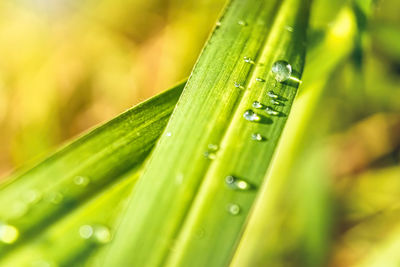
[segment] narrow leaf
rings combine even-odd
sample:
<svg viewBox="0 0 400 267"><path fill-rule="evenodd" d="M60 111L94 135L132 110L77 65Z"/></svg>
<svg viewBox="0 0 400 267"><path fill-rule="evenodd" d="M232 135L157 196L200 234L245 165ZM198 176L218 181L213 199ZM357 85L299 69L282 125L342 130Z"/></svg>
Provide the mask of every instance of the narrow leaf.
<svg viewBox="0 0 400 267"><path fill-rule="evenodd" d="M137 185L134 189L124 218L112 243L105 265L132 266L157 266L164 264L175 266L224 266L229 262L257 190L264 176L295 97L304 62L305 42L309 5L308 0L268 1L249 0L245 1L232 1L225 11L219 26L214 32L203 51L197 63L163 135L160 139ZM278 66L294 69L290 80L284 81L270 71L275 61L286 61ZM225 185L230 176L232 181L243 180L247 186L235 188ZM254 101L261 102L262 110L252 106ZM284 74L282 67L277 74Z"/></svg>

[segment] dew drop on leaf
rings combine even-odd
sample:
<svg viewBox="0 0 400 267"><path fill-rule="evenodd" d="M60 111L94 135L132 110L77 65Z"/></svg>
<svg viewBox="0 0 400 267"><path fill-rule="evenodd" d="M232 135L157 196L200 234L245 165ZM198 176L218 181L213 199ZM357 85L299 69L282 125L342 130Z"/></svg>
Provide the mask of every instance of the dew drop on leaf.
<svg viewBox="0 0 400 267"><path fill-rule="evenodd" d="M244 180L238 178L231 175L230 175L225 178L225 182L231 189L238 190L247 190L251 189L251 185L247 182Z"/></svg>
<svg viewBox="0 0 400 267"><path fill-rule="evenodd" d="M246 110L243 115L244 118L249 121L254 122L260 121L260 116L253 111L251 110Z"/></svg>
<svg viewBox="0 0 400 267"><path fill-rule="evenodd" d="M281 102L278 101L274 99L271 99L270 102L271 104L276 105L281 105Z"/></svg>
<svg viewBox="0 0 400 267"><path fill-rule="evenodd" d="M264 108L263 107L263 106L259 101L255 101L252 103L252 107L258 109Z"/></svg>
<svg viewBox="0 0 400 267"><path fill-rule="evenodd" d="M235 204L229 204L228 207L228 212L232 215L238 215L240 213L240 209L239 205Z"/></svg>
<svg viewBox="0 0 400 267"><path fill-rule="evenodd" d="M281 60L279 60L274 63L271 70L274 75L276 81L281 82L281 83L286 81L289 79L290 79L292 72L292 67L288 62Z"/></svg>
<svg viewBox="0 0 400 267"><path fill-rule="evenodd" d="M237 82L235 82L234 85L237 89L238 88L243 89L244 87L244 86Z"/></svg>
<svg viewBox="0 0 400 267"><path fill-rule="evenodd" d="M293 27L289 26L285 26L285 29L290 32L293 32Z"/></svg>
<svg viewBox="0 0 400 267"><path fill-rule="evenodd" d="M268 91L267 94L270 98L272 98L277 99L278 97L279 96L272 91Z"/></svg>
<svg viewBox="0 0 400 267"><path fill-rule="evenodd" d="M252 133L251 137L252 139L253 140L258 141L262 141L264 140L263 136L259 133Z"/></svg>
<svg viewBox="0 0 400 267"><path fill-rule="evenodd" d="M94 237L96 242L103 244L110 242L112 238L111 232L109 228L103 225L96 225L94 231Z"/></svg>
<svg viewBox="0 0 400 267"><path fill-rule="evenodd" d="M253 59L252 61L252 59L248 57L244 57L244 60L246 63L253 64L255 63Z"/></svg>
<svg viewBox="0 0 400 267"><path fill-rule="evenodd" d="M107 243L111 241L112 237L111 233L108 227L101 225L82 225L79 229L79 235L84 239L89 239L95 242L103 244Z"/></svg>
<svg viewBox="0 0 400 267"><path fill-rule="evenodd" d="M206 151L205 153L204 151L204 155L203 153L204 157L205 157L211 160L217 159L216 158L216 153L208 151Z"/></svg>
<svg viewBox="0 0 400 267"><path fill-rule="evenodd" d="M255 80L259 82L265 82L265 80L261 78L256 78Z"/></svg>
<svg viewBox="0 0 400 267"><path fill-rule="evenodd" d="M85 187L86 186L90 183L90 179L88 177L84 176L75 176L73 180L74 184L75 184L79 186Z"/></svg>
<svg viewBox="0 0 400 267"><path fill-rule="evenodd" d="M268 113L267 114L274 116L275 116L279 115L279 112L272 109L273 108L268 107L264 110Z"/></svg>
<svg viewBox="0 0 400 267"><path fill-rule="evenodd" d="M28 204L34 204L40 201L41 197L42 197L41 193L36 190L32 189L30 189L22 194L22 200Z"/></svg>
<svg viewBox="0 0 400 267"><path fill-rule="evenodd" d="M11 244L15 242L18 238L19 236L19 232L17 228L11 225L5 223L1 223L0 221L0 242L7 244Z"/></svg>
<svg viewBox="0 0 400 267"><path fill-rule="evenodd" d="M48 199L51 203L56 204L60 204L63 200L64 196L59 192L53 192L49 194Z"/></svg>
<svg viewBox="0 0 400 267"><path fill-rule="evenodd" d="M216 144L209 144L208 147L209 150L213 151L217 151L219 148L220 147Z"/></svg>
<svg viewBox="0 0 400 267"><path fill-rule="evenodd" d="M244 21L244 20L240 20L239 19L238 24L242 26L247 26L248 25L247 22Z"/></svg>
<svg viewBox="0 0 400 267"><path fill-rule="evenodd" d="M79 229L79 235L84 239L88 239L92 237L94 230L92 226L88 225L82 225Z"/></svg>

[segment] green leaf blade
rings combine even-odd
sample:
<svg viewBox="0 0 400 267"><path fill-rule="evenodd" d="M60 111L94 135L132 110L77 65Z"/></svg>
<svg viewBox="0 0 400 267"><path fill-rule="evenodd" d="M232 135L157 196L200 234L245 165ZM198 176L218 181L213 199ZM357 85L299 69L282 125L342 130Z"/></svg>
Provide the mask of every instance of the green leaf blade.
<svg viewBox="0 0 400 267"><path fill-rule="evenodd" d="M181 93L184 82L174 88L139 105L124 113L108 123L94 130L66 147L33 168L21 174L16 174L1 185L0 198L2 205L0 212L0 222L17 227L20 238L11 244L0 243L0 255L12 250L25 240L33 237L38 234L48 225L57 220L108 185L117 181L121 176L130 171L140 168L166 124L175 104Z"/></svg>
<svg viewBox="0 0 400 267"><path fill-rule="evenodd" d="M305 47L304 43L309 1L284 1L283 13L277 21L273 20L280 3L279 1L233 1L224 15L220 28L216 30L204 50L190 78L182 96L165 131L149 161L142 176L134 190L125 216L109 252L106 265L115 264L122 266L158 266L166 261L173 267L195 262L201 267L217 246L220 255L206 262L216 266L229 260L247 213L255 196L255 192L246 192L239 197L230 191L222 192L228 196L216 200L219 206L211 211L203 212L214 203L211 194L225 189L224 178L228 175L235 175L235 171L241 170L247 179L254 179L254 184L258 185L264 175L296 93L297 84L292 82L280 84L277 93L284 97L286 101L284 105L275 107L283 116L274 116L268 119L268 114L263 114L267 121L272 120L272 124L246 122L243 117L244 111L250 108L253 100L260 99L266 100L266 88L273 88L274 78L270 72L271 65L275 60L284 59L292 64L298 79L303 67ZM226 199L238 199L243 200L243 209L240 216L232 219L226 210ZM263 132L270 140L264 144L255 144L251 138L251 134L254 130ZM210 145L222 146L214 161L204 156ZM211 235L210 239L201 237L199 241L192 241L193 233L202 232L201 227L205 227L205 234ZM263 75L267 81L261 85L253 84L257 75ZM224 223L228 220L235 221L232 228L228 227ZM223 239L219 240L217 233L221 230L225 230ZM285 28L288 24L298 28L295 32ZM215 220L220 219L222 223L218 226L212 217L219 213ZM245 62L244 57L251 58L253 62ZM270 32L273 23L277 24L272 30L273 36ZM178 237L177 246L172 244ZM193 207L192 201L198 193ZM225 248L219 241L225 241ZM130 242L125 241L128 235ZM178 230L183 226L183 232ZM231 167L236 164L237 169ZM249 89L243 90L249 85Z"/></svg>

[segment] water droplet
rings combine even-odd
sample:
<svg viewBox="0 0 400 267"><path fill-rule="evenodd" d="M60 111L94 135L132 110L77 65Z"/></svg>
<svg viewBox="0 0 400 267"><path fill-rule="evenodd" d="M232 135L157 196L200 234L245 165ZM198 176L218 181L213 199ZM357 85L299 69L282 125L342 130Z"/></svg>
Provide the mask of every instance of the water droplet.
<svg viewBox="0 0 400 267"><path fill-rule="evenodd" d="M289 26L285 26L285 29L290 32L293 32L293 27Z"/></svg>
<svg viewBox="0 0 400 267"><path fill-rule="evenodd" d="M261 120L261 117L253 111L251 110L246 110L244 113L243 117L247 120L252 122L256 122Z"/></svg>
<svg viewBox="0 0 400 267"><path fill-rule="evenodd" d="M255 80L259 82L265 82L265 80L261 78L256 78Z"/></svg>
<svg viewBox="0 0 400 267"><path fill-rule="evenodd" d="M252 107L258 109L260 109L264 107L263 104L262 105L259 101L255 101L252 103Z"/></svg>
<svg viewBox="0 0 400 267"><path fill-rule="evenodd" d="M238 88L243 89L244 87L244 86L237 82L235 82L234 85L237 89Z"/></svg>
<svg viewBox="0 0 400 267"><path fill-rule="evenodd" d="M216 153L208 151L205 151L203 155L207 158L211 160L217 159L216 158Z"/></svg>
<svg viewBox="0 0 400 267"><path fill-rule="evenodd" d="M244 61L247 63L254 64L255 63L252 59L248 57L244 57Z"/></svg>
<svg viewBox="0 0 400 267"><path fill-rule="evenodd" d="M94 231L94 237L97 242L103 244L110 242L112 238L111 232L109 228L105 226L101 225L96 225Z"/></svg>
<svg viewBox="0 0 400 267"><path fill-rule="evenodd" d="M220 27L222 23L219 21L217 21L216 24L217 29L219 27Z"/></svg>
<svg viewBox="0 0 400 267"><path fill-rule="evenodd" d="M83 239L87 239L91 238L94 232L94 230L92 226L88 225L82 225L79 229L79 234Z"/></svg>
<svg viewBox="0 0 400 267"><path fill-rule="evenodd" d="M76 185L84 187L88 185L90 183L90 179L88 177L84 176L75 176L73 180Z"/></svg>
<svg viewBox="0 0 400 267"><path fill-rule="evenodd" d="M22 200L28 204L34 204L40 201L41 197L42 197L40 193L36 190L30 189L22 194Z"/></svg>
<svg viewBox="0 0 400 267"><path fill-rule="evenodd" d="M219 147L217 144L209 144L208 147L209 150L216 151L220 148Z"/></svg>
<svg viewBox="0 0 400 267"><path fill-rule="evenodd" d="M56 204L57 204L61 203L64 197L63 196L60 192L53 192L49 194L48 199L51 203Z"/></svg>
<svg viewBox="0 0 400 267"><path fill-rule="evenodd" d="M19 236L19 232L17 228L11 225L3 223L0 222L0 241L3 243L7 244L11 244L15 242L18 238Z"/></svg>
<svg viewBox="0 0 400 267"><path fill-rule="evenodd" d="M95 226L89 225L82 225L79 229L79 235L84 239L90 239L96 242L103 244L107 243L111 241L112 237L111 233L108 227L101 225L93 225Z"/></svg>
<svg viewBox="0 0 400 267"><path fill-rule="evenodd" d="M172 133L171 132L167 132L166 135L168 137L172 136Z"/></svg>
<svg viewBox="0 0 400 267"><path fill-rule="evenodd" d="M268 107L264 110L268 113L267 114L275 116L279 115L279 113L280 112L276 111L270 107Z"/></svg>
<svg viewBox="0 0 400 267"><path fill-rule="evenodd" d="M291 78L292 71L292 67L288 62L281 60L279 60L274 63L271 70L275 77L276 81L281 82L281 83L286 81Z"/></svg>
<svg viewBox="0 0 400 267"><path fill-rule="evenodd" d="M252 133L251 137L253 141L254 140L259 141L263 141L263 139L264 139L262 135L258 133Z"/></svg>
<svg viewBox="0 0 400 267"><path fill-rule="evenodd" d="M244 20L240 20L239 19L238 24L242 26L247 26L248 25L247 22L243 21Z"/></svg>
<svg viewBox="0 0 400 267"><path fill-rule="evenodd" d="M279 96L272 91L268 91L267 94L270 98L277 99Z"/></svg>
<svg viewBox="0 0 400 267"><path fill-rule="evenodd" d="M274 105L281 105L281 102L278 101L273 99L270 99L270 103Z"/></svg>
<svg viewBox="0 0 400 267"><path fill-rule="evenodd" d="M245 180L239 179L231 175L230 175L225 178L226 185L227 184L230 188L237 190L249 190L251 187L251 185L247 182Z"/></svg>
<svg viewBox="0 0 400 267"><path fill-rule="evenodd" d="M236 204L229 204L228 207L228 212L232 215L238 215L240 212L240 206Z"/></svg>

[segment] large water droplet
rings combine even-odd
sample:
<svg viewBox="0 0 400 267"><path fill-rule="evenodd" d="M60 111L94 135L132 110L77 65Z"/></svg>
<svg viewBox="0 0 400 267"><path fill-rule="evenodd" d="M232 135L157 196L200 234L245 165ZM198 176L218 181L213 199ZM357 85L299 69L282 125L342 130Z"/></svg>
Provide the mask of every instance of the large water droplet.
<svg viewBox="0 0 400 267"><path fill-rule="evenodd" d="M229 204L228 207L228 212L232 215L237 215L241 212L239 211L241 210L239 205L235 204Z"/></svg>
<svg viewBox="0 0 400 267"><path fill-rule="evenodd" d="M275 77L276 81L281 82L281 83L286 81L289 79L290 79L292 72L292 67L288 62L281 60L279 60L274 63L271 70Z"/></svg>
<svg viewBox="0 0 400 267"><path fill-rule="evenodd" d="M76 185L84 187L88 185L90 183L90 179L88 177L84 176L75 176L73 180Z"/></svg>
<svg viewBox="0 0 400 267"><path fill-rule="evenodd" d="M216 22L216 27L218 28L223 24L219 21Z"/></svg>
<svg viewBox="0 0 400 267"><path fill-rule="evenodd" d="M268 113L267 114L274 116L278 116L279 114L279 112L275 110L270 107L268 107L264 110Z"/></svg>
<svg viewBox="0 0 400 267"><path fill-rule="evenodd" d="M19 232L17 228L11 225L3 223L0 222L0 242L7 244L11 244L15 242L18 238L19 236Z"/></svg>
<svg viewBox="0 0 400 267"><path fill-rule="evenodd" d="M252 133L251 137L252 139L253 140L258 141L262 141L264 140L263 136L259 133Z"/></svg>
<svg viewBox="0 0 400 267"><path fill-rule="evenodd" d="M243 117L247 120L252 122L256 122L261 120L261 117L253 111L251 110L246 110L243 115Z"/></svg>
<svg viewBox="0 0 400 267"><path fill-rule="evenodd" d="M230 175L225 178L225 180L226 184L231 188L237 190L247 190L251 189L251 185L247 182L244 180L238 178L231 175Z"/></svg>
<svg viewBox="0 0 400 267"><path fill-rule="evenodd" d="M257 77L255 80L259 82L265 82L265 79L259 78Z"/></svg>

